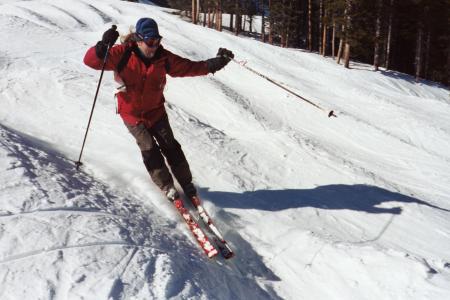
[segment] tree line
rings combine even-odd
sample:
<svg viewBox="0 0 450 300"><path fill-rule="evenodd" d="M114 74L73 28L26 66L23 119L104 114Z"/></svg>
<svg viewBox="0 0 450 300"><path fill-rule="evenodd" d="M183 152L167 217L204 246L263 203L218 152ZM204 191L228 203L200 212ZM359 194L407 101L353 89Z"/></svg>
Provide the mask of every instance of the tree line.
<svg viewBox="0 0 450 300"><path fill-rule="evenodd" d="M255 36L263 42L285 47L304 49L334 58L338 62L349 69L351 60L372 64L375 70L385 69L394 70L413 75L417 81L424 79L435 81L450 85L450 0L227 0L166 0L170 7L184 11L193 23L214 28L220 31L225 28L237 35L244 34ZM256 35L252 22L255 16L262 18L261 27ZM227 24L223 23L223 14L227 14Z"/></svg>

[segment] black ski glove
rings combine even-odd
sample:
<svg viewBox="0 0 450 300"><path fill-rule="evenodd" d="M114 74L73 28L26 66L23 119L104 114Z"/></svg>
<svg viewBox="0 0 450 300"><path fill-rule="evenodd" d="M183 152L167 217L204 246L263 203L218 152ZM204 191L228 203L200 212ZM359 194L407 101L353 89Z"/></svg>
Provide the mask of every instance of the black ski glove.
<svg viewBox="0 0 450 300"><path fill-rule="evenodd" d="M219 48L218 52L216 56L218 57L219 56L227 58L230 60L234 58L234 54L229 50L225 48Z"/></svg>
<svg viewBox="0 0 450 300"><path fill-rule="evenodd" d="M112 27L103 33L102 40L97 43L95 47L97 57L101 58L102 60L106 55L106 53L108 46L113 46L117 40L119 36L116 25L112 25Z"/></svg>
<svg viewBox="0 0 450 300"><path fill-rule="evenodd" d="M231 51L224 48L219 48L218 52L216 57L214 58L209 59L206 61L208 65L208 71L211 73L215 73L215 72L220 70L228 64L230 60L234 58L234 54Z"/></svg>

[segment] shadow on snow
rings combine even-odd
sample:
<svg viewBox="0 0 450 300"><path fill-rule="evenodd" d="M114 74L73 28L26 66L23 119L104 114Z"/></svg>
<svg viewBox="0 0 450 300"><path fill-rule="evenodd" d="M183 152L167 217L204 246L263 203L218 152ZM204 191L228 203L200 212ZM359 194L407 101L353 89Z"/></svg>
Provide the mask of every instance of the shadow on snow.
<svg viewBox="0 0 450 300"><path fill-rule="evenodd" d="M400 214L402 210L401 206L391 207L379 207L380 204L391 202L410 203L414 203L444 211L449 212L449 209L445 209L416 198L387 190L379 187L361 184L355 185L337 185L331 185L321 186L311 189L262 190L242 192L244 193L238 193L219 191L211 191L207 188L200 189L200 193L206 198L211 200L216 205L223 208L256 209L271 211L278 211L295 208L310 207L321 209L340 210L350 210L376 214L382 213L395 214Z"/></svg>
<svg viewBox="0 0 450 300"><path fill-rule="evenodd" d="M106 212L113 216L111 220L118 227L124 248L130 253L128 261L110 288L109 297L113 299L133 297L126 292L134 293L146 286L150 287L158 278L155 266L160 257L170 257L167 261L171 274L164 291L167 298L179 296L187 286L190 286L190 295L194 297L206 297L210 299L280 299L269 282L280 280L265 264L249 243L236 232L230 232L229 235L234 241L238 241L239 249L237 257L226 262L219 258L216 263L207 259L192 239L186 238L174 223L158 224L158 217L140 200L115 190L111 190L108 186L82 170L77 171L74 162L66 158L49 144L0 124L0 147L6 150L8 156L13 157L17 162L12 167L23 167L25 176L30 180L39 192L33 199L22 199L32 204L23 206L21 211L2 214L4 222L7 222L7 216L18 215L26 217L29 212L52 212L56 214L63 211L75 214L82 212ZM50 178L58 183L59 196L55 204L54 199L55 195L50 192L46 182ZM137 272L131 281L124 275L131 266ZM98 247L107 247L108 242L98 241ZM72 245L58 250L64 252L66 248L81 247L84 245ZM87 284L88 280L83 280L78 284ZM50 244L51 249L59 247ZM96 246L95 241L88 246ZM5 257L4 261L14 261ZM23 259L28 255L19 255Z"/></svg>

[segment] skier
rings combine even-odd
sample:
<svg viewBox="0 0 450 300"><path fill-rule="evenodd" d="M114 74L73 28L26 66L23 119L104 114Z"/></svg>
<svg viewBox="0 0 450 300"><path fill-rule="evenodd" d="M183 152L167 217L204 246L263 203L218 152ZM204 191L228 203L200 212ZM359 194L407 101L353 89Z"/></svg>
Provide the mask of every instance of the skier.
<svg viewBox="0 0 450 300"><path fill-rule="evenodd" d="M163 93L166 82L166 74L175 77L200 76L215 72L225 67L234 56L232 52L223 48L219 48L216 58L211 58L205 61L191 61L172 53L164 48L161 44L162 37L159 33L157 22L150 18L142 18L137 21L135 31L129 35L121 45L114 45L119 36L115 26L105 32L99 42L88 50L84 58L84 63L94 69L101 70L108 48L109 52L104 70L113 70L115 80L121 84L116 95L118 99L118 111L129 131L135 139L140 149L144 164L152 180L165 194L169 200L174 201L180 197L174 185L174 181L164 160L164 156L171 170L187 197L196 200L197 192L192 182L192 175L187 161L180 145L174 137L164 105L165 100Z"/></svg>

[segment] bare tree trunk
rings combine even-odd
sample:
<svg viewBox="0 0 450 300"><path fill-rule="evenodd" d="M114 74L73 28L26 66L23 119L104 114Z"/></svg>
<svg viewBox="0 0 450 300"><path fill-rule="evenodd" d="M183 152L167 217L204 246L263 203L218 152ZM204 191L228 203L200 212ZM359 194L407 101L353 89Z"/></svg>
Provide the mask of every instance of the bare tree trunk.
<svg viewBox="0 0 450 300"><path fill-rule="evenodd" d="M286 47L286 31L283 31L281 34L281 47L284 47L282 48Z"/></svg>
<svg viewBox="0 0 450 300"><path fill-rule="evenodd" d="M319 54L322 54L323 50L322 35L324 34L322 33L323 27L323 0L320 0L319 3L319 29L318 33L319 49Z"/></svg>
<svg viewBox="0 0 450 300"><path fill-rule="evenodd" d="M264 42L265 42L265 19L264 4L264 0L262 0L261 3L262 8L261 13L261 41Z"/></svg>
<svg viewBox="0 0 450 300"><path fill-rule="evenodd" d="M324 3L322 8L323 10L323 26L322 45L322 54L325 58L326 55L327 41L328 30L327 17L327 11L325 6Z"/></svg>
<svg viewBox="0 0 450 300"><path fill-rule="evenodd" d="M294 0L289 0L289 8L286 15L287 20L286 31L286 39L285 46L286 48L290 46L289 41L290 43L290 36L292 29L292 15L294 11Z"/></svg>
<svg viewBox="0 0 450 300"><path fill-rule="evenodd" d="M428 29L425 43L425 61L424 65L425 65L424 72L424 76L427 80L428 78L429 74L430 55L431 45L431 31L432 30Z"/></svg>
<svg viewBox="0 0 450 300"><path fill-rule="evenodd" d="M202 22L203 27L207 26L206 25L206 9L204 3L199 1L198 4L199 2L199 22ZM202 12L202 20L200 20L201 13L200 12Z"/></svg>
<svg viewBox="0 0 450 300"><path fill-rule="evenodd" d="M327 37L327 26L324 22L323 33L322 50L322 54L325 58L326 55Z"/></svg>
<svg viewBox="0 0 450 300"><path fill-rule="evenodd" d="M211 28L212 26L211 11L211 10L208 6L208 17L207 24L208 28Z"/></svg>
<svg viewBox="0 0 450 300"><path fill-rule="evenodd" d="M201 12L200 0L196 0L197 2L196 9L197 7L196 13L196 15L197 23L201 22L200 21L200 10Z"/></svg>
<svg viewBox="0 0 450 300"><path fill-rule="evenodd" d="M390 67L390 57L392 38L392 28L393 16L393 12L394 0L391 0L390 3L389 13L388 30L388 35L386 45L385 63L385 67L387 71Z"/></svg>
<svg viewBox="0 0 450 300"><path fill-rule="evenodd" d="M344 64L345 68L349 68L350 54L350 45L349 43L345 43L344 50Z"/></svg>
<svg viewBox="0 0 450 300"><path fill-rule="evenodd" d="M346 18L347 22L346 31L345 45L344 50L344 64L345 68L349 68L350 54L350 33L352 25L352 16L351 18L352 10L352 0L346 0L346 9L347 13Z"/></svg>
<svg viewBox="0 0 450 300"><path fill-rule="evenodd" d="M239 4L239 0L236 0L235 3L235 15L236 13L235 22L235 35L239 35L241 29L241 25L242 21L240 9Z"/></svg>
<svg viewBox="0 0 450 300"><path fill-rule="evenodd" d="M290 27L289 16L289 12L293 11L292 10L291 1L289 1L289 9L287 5L288 0L283 0L282 3L282 8L284 11L282 23L281 36L281 47L287 48L288 44L288 35Z"/></svg>
<svg viewBox="0 0 450 300"><path fill-rule="evenodd" d="M269 44L273 45L273 20L272 15L269 19L269 35L268 40ZM272 0L269 0L269 13L271 14L273 12L272 9Z"/></svg>
<svg viewBox="0 0 450 300"><path fill-rule="evenodd" d="M198 18L198 13L197 0L192 0L192 11L191 15L192 21L193 24L197 24L198 23L197 16Z"/></svg>
<svg viewBox="0 0 450 300"><path fill-rule="evenodd" d="M230 13L230 24L229 22L230 31L233 31L233 22L234 24L233 20L234 14L232 13Z"/></svg>
<svg viewBox="0 0 450 300"><path fill-rule="evenodd" d="M422 51L423 35L423 26L422 21L419 21L418 29L416 46L415 65L415 76L416 82L419 82L421 74L422 74L422 55L423 49Z"/></svg>
<svg viewBox="0 0 450 300"><path fill-rule="evenodd" d="M312 15L312 0L308 0L308 50L312 52Z"/></svg>
<svg viewBox="0 0 450 300"><path fill-rule="evenodd" d="M216 24L216 30L221 31L222 31L222 2L221 0L217 0L217 10L216 17L217 15Z"/></svg>
<svg viewBox="0 0 450 300"><path fill-rule="evenodd" d="M332 33L332 57L334 60L335 56L335 46L336 30L336 24L333 18Z"/></svg>
<svg viewBox="0 0 450 300"><path fill-rule="evenodd" d="M381 29L381 16L382 4L382 0L377 0L377 15L376 24L375 35L374 56L374 65L375 71L379 71L380 57L380 49Z"/></svg>
<svg viewBox="0 0 450 300"><path fill-rule="evenodd" d="M341 39L340 37L338 52L336 60L337 60L337 64L340 64L340 61L342 57L344 41L344 37L343 37L345 30L345 25L342 25L341 30Z"/></svg>
<svg viewBox="0 0 450 300"><path fill-rule="evenodd" d="M350 55L350 45L349 43L345 43L344 48L343 58L344 60L344 67L347 68L351 68L349 67Z"/></svg>
<svg viewBox="0 0 450 300"><path fill-rule="evenodd" d="M447 68L447 74L446 78L447 86L450 86L450 39L448 39L447 44L448 42L447 49L447 65L446 70Z"/></svg>
<svg viewBox="0 0 450 300"><path fill-rule="evenodd" d="M426 31L425 46L424 61L423 66L424 64L424 70L423 75L425 79L428 79L429 62L430 58L431 41L430 14L430 9L428 5L425 6L424 17L424 22L426 22Z"/></svg>

